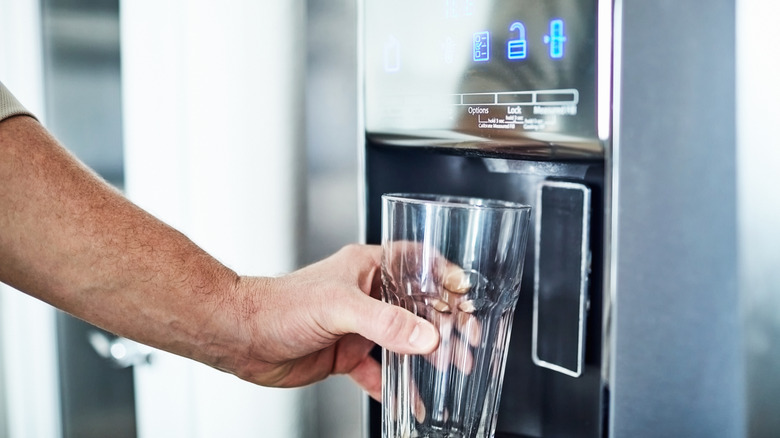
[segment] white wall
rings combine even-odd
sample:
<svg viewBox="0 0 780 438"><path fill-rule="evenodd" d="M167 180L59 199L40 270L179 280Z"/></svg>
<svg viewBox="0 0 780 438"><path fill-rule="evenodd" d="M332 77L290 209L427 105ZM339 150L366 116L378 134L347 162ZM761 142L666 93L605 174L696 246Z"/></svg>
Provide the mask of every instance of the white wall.
<svg viewBox="0 0 780 438"><path fill-rule="evenodd" d="M16 438L60 437L59 393L56 348L55 311L49 306L0 283L0 378L2 382L0 396L0 436ZM39 0L0 0L0 79L25 106L45 122L42 59L42 42Z"/></svg>
<svg viewBox="0 0 780 438"><path fill-rule="evenodd" d="M738 207L740 270L740 287L745 325L746 359L748 390L748 436L752 438L767 438L780 436L780 418L776 415L780 408L780 343L780 245L780 172L780 138L776 128L780 120L780 84L778 80L780 36L775 30L780 19L780 4L771 0L742 0L737 2L737 27L738 153L737 157L738 185Z"/></svg>
<svg viewBox="0 0 780 438"><path fill-rule="evenodd" d="M274 275L295 269L301 202L300 165L304 123L302 110L305 7L301 1L267 2L232 0L224 2L173 0L133 0L120 3L125 144L126 188L129 198L180 230L233 269L243 274ZM307 390L276 390L257 387L201 365L159 352L151 366L136 368L136 399L140 437L303 437L308 426Z"/></svg>

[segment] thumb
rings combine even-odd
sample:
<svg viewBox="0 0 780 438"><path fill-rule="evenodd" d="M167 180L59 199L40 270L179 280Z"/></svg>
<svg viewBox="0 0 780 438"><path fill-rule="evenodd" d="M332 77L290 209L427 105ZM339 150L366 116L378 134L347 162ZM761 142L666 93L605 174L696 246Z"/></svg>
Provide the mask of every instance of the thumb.
<svg viewBox="0 0 780 438"><path fill-rule="evenodd" d="M346 318L347 324L346 331L358 334L389 350L402 354L427 354L436 349L439 343L439 337L438 330L429 322L400 307L383 302L362 294L355 294L355 305L350 307L353 313L353 318Z"/></svg>

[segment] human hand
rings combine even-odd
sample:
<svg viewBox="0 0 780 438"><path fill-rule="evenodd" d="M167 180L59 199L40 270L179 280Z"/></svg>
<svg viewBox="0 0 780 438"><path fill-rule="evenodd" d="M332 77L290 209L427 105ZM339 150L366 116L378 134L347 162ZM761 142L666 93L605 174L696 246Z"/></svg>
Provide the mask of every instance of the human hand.
<svg viewBox="0 0 780 438"><path fill-rule="evenodd" d="M381 365L369 354L375 343L402 354L429 354L439 343L438 332L431 324L403 309L378 301L381 248L377 246L350 245L324 260L279 278L241 277L228 307L234 309L240 327L244 350L238 355L229 355L215 367L234 373L243 379L266 386L288 387L305 385L323 379L331 374L348 374L375 399L381 399Z"/></svg>
<svg viewBox="0 0 780 438"><path fill-rule="evenodd" d="M427 319L437 328L441 339L438 347L431 353L418 358L412 358L412 368L426 374L434 373L434 369L441 373L435 380L449 375L456 369L463 375L470 375L475 367L474 349L483 341L483 324L474 312L484 306L484 291L487 280L476 270L466 270L449 260L435 248L422 242L398 240L386 244L382 266L383 270L384 298L388 301L405 308ZM430 408L423 400L432 401L431 396L421 397L417 381L413 378L401 379L394 384L405 385L403 392L407 394L411 412L419 423L424 423ZM397 401L393 400L394 392L390 391L390 400L384 401L393 406ZM433 369L422 366L421 360L428 362ZM429 391L433 390L429 382L423 390ZM394 363L396 355L390 355L390 361Z"/></svg>
<svg viewBox="0 0 780 438"><path fill-rule="evenodd" d="M473 366L473 356L469 347L476 347L481 340L482 324L473 314L480 305L480 291L484 289L485 278L476 271L464 269L450 261L435 249L419 242L407 241L393 241L383 256L383 280L385 287L385 298L392 303L416 313L430 322L436 327L440 335L440 343L436 350L425 357L437 368L443 370L453 365L465 374L470 374Z"/></svg>

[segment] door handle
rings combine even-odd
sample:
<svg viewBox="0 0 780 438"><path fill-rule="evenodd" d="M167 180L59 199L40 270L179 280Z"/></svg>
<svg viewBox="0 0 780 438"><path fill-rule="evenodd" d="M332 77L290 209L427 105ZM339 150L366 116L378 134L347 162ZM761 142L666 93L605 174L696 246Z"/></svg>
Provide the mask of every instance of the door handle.
<svg viewBox="0 0 780 438"><path fill-rule="evenodd" d="M122 337L111 338L103 332L96 330L92 330L87 334L89 343L97 354L108 361L113 365L119 368L125 368L133 366L152 364L153 348Z"/></svg>

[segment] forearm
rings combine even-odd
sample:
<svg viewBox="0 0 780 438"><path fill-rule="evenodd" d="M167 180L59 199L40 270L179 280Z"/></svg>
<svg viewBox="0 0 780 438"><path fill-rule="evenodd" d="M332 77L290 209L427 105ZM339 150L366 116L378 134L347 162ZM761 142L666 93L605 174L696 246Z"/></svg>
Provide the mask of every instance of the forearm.
<svg viewBox="0 0 780 438"><path fill-rule="evenodd" d="M201 250L187 238L132 204L67 153L33 118L22 116L0 121L0 280L89 322L128 338L206 363L257 384L276 386L298 386L318 381L333 373L348 373L374 397L380 398L380 365L369 355L374 342L402 354L429 354L438 344L438 332L430 323L397 306L388 305L370 297L378 291L381 248L353 244L322 261L279 278L240 277Z"/></svg>
<svg viewBox="0 0 780 438"><path fill-rule="evenodd" d="M224 328L237 326L228 309L232 307L237 276L199 248L184 236L135 206L87 169L56 143L35 120L28 117L16 117L0 122L0 280L72 314L119 334L218 366L237 339L222 339L234 335Z"/></svg>

